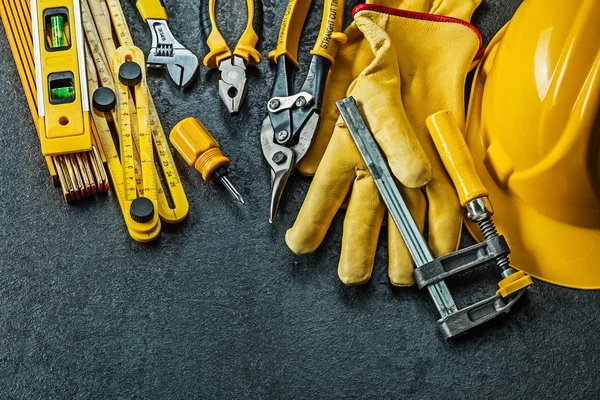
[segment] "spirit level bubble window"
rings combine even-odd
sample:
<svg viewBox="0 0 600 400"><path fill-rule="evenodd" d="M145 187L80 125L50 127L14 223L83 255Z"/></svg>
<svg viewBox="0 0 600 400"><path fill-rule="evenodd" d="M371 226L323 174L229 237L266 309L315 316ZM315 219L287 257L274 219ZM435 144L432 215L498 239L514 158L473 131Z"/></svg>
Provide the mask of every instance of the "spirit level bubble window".
<svg viewBox="0 0 600 400"><path fill-rule="evenodd" d="M74 83L74 75L70 72L62 72L48 75L49 90L50 94L49 98L51 104L64 104L74 102L76 98L76 91Z"/></svg>
<svg viewBox="0 0 600 400"><path fill-rule="evenodd" d="M46 42L46 47L47 51L55 51L66 50L71 47L71 34L69 26L69 9L61 7L61 8L49 9L44 11L44 25Z"/></svg>

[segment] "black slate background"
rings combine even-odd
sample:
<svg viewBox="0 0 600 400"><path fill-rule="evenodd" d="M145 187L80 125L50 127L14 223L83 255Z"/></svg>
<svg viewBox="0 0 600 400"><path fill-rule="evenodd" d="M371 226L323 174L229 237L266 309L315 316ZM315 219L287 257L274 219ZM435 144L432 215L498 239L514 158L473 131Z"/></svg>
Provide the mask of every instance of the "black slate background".
<svg viewBox="0 0 600 400"><path fill-rule="evenodd" d="M164 232L158 243L144 246L129 239L114 194L71 206L63 204L59 191L50 182L5 34L0 27L0 52L4 100L0 104L0 303L0 398L28 399L45 398L382 398L460 399L465 398L598 399L599 293L568 290L538 282L515 312L456 342L446 343L435 328L436 312L427 295L415 289L395 289L387 282L384 232L371 283L359 288L343 287L336 274L342 216L337 217L324 244L313 256L295 257L284 244L284 232L293 222L310 181L297 175L291 180L275 226L267 224L269 175L260 150L259 131L274 72L267 61L251 71L249 96L241 115L229 117L217 96L218 75L203 68L193 90L181 94L165 76L152 75L150 83L164 127L169 130L183 117L196 116L212 131L232 160L231 178L241 189L248 205L240 208L220 187L203 183L199 175L177 158L191 206L188 221ZM203 56L207 51L199 35L198 0L167 1L173 34L195 53ZM474 18L487 43L518 7L520 0L484 0ZM243 1L223 0L218 5L220 27L228 39L239 37L246 22ZM260 46L264 56L273 47L286 2L265 0L265 31ZM482 283L471 276L451 287L472 295L458 297L465 302L489 294L495 272L487 270ZM320 21L322 1L315 0L301 47L302 77ZM136 43L148 52L151 36L134 9L134 0L124 0L124 7ZM347 1L346 21L356 1Z"/></svg>

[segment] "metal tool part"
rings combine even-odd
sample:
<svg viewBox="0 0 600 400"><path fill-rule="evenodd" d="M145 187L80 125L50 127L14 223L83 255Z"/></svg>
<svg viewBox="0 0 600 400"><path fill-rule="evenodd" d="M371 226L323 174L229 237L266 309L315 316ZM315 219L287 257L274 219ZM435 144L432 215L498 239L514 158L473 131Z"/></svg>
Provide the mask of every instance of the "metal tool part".
<svg viewBox="0 0 600 400"><path fill-rule="evenodd" d="M149 54L147 58L147 68L153 68L167 70L172 80L181 88L185 88L189 86L197 75L199 64L197 57L177 41L171 32L168 25L168 15L163 0L136 0L136 6L144 22L147 22L150 28L152 36L152 46ZM106 0L109 10L114 22L116 13L122 19L122 11L120 5L116 5L114 0ZM126 25L124 20L115 22L115 30L124 32Z"/></svg>
<svg viewBox="0 0 600 400"><path fill-rule="evenodd" d="M272 224L276 216L282 194L289 178L312 144L319 124L322 101L327 77L337 51L339 43L345 41L345 36L340 32L341 28L344 2L329 0L325 1L321 27L312 55L312 59L307 76L299 92L293 92L294 81L293 73L298 65L297 58L298 44L311 1L290 0L281 25L278 46L269 56L271 60L277 63L277 70L270 98L267 102L268 115L263 122L261 132L261 143L264 156L271 170L271 198L269 220Z"/></svg>
<svg viewBox="0 0 600 400"><path fill-rule="evenodd" d="M219 82L219 95L229 112L233 114L239 112L241 105L244 101L247 93L247 86L246 67L260 63L262 56L256 48L259 33L263 23L263 9L261 0L246 0L248 15L246 27L236 46L234 52L230 49L217 27L216 18L216 0L200 0L200 19L201 31L210 50L203 61L208 68L218 68L221 72L221 78Z"/></svg>
<svg viewBox="0 0 600 400"><path fill-rule="evenodd" d="M373 178L388 209L404 240L417 268L432 262L434 259L402 196L380 151L378 146L366 125L359 111L353 98L349 97L336 104ZM446 317L458 310L445 283L443 281L438 284L429 286L428 289L441 316Z"/></svg>
<svg viewBox="0 0 600 400"><path fill-rule="evenodd" d="M441 316L438 325L445 338L451 338L463 333L510 310L531 283L531 279L522 273L516 274L510 268L502 270L504 279L499 285L500 289L496 295L462 309L457 308L445 282L446 279L464 271L480 267L490 262L506 259L510 251L503 237L490 232L486 242L459 251L440 258L434 259L409 210L397 186L374 138L367 126L353 98L349 97L336 104L375 182L392 218L399 230L416 265L415 278L419 288L427 288ZM476 215L479 220L486 221L488 217L484 213ZM510 286L509 290L503 290L506 286Z"/></svg>
<svg viewBox="0 0 600 400"><path fill-rule="evenodd" d="M178 42L172 34L166 20L158 20L148 19L147 22L150 27L152 35L152 46L147 59L147 68L167 70L171 78L180 88L185 89L192 83L197 74L199 66L198 58L190 51Z"/></svg>
<svg viewBox="0 0 600 400"><path fill-rule="evenodd" d="M226 107L230 113L235 113L239 112L241 105L245 99L247 94L247 89L246 66L245 61L240 57L234 56L220 62L219 69L221 72L221 78L219 82L219 95Z"/></svg>

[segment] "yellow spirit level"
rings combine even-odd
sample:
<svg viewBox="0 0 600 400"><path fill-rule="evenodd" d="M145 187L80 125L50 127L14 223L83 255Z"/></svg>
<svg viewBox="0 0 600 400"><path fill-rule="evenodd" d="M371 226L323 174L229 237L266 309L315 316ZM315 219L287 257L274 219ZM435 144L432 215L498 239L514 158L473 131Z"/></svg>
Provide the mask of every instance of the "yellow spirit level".
<svg viewBox="0 0 600 400"><path fill-rule="evenodd" d="M92 133L90 125L90 112L84 50L84 38L79 0L32 0L31 5L34 52L38 101L39 129L42 151L43 155L55 155L88 151L92 149Z"/></svg>

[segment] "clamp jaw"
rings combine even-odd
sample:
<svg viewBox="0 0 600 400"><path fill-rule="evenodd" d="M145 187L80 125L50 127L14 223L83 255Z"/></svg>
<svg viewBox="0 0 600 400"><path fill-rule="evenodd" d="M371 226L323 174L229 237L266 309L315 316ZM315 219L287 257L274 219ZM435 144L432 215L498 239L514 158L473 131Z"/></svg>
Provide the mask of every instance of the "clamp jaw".
<svg viewBox="0 0 600 400"><path fill-rule="evenodd" d="M515 272L512 268L503 280L499 282L499 288L495 295L464 308L450 313L437 321L440 330L446 339L453 338L497 317L502 314L510 312L512 308L532 284L531 278L522 272ZM416 269L414 273L415 280L419 289L424 289L464 272L482 267L486 265L500 257L506 257L511 253L504 236L497 236L483 242L439 258Z"/></svg>

